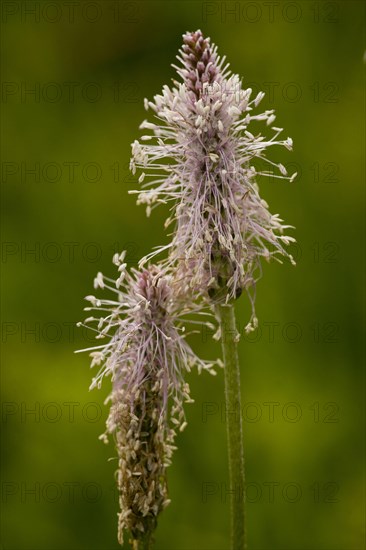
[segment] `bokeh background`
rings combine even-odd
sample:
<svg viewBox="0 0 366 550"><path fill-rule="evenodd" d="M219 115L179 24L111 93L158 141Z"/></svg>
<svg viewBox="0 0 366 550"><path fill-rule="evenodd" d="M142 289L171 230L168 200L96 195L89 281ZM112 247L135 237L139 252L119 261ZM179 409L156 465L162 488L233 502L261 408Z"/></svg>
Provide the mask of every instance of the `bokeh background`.
<svg viewBox="0 0 366 550"><path fill-rule="evenodd" d="M109 390L108 380L101 391L88 392L91 376L87 354L75 355L73 350L91 345L91 335L74 327L83 316L83 297L92 291L92 280L98 270L113 277L112 254L127 248L130 266L154 246L166 242L163 226L164 210L156 210L149 221L128 191L138 186L129 172L130 143L141 134L137 127L146 116L142 98L151 97L174 77L173 63L184 31L201 28L218 46L247 86L267 92L262 108L276 108L277 122L294 141L294 152L273 148L271 157L300 173L295 183L269 179L261 181L261 193L272 209L296 227L297 246L292 247L298 266L267 264L257 290L258 332L242 338L240 349L246 456L248 544L250 550L359 550L364 547L363 408L362 346L363 192L364 111L363 92L364 5L361 1L230 2L82 1L73 2L2 2L2 183L3 203L2 262L3 273L2 348L2 547L6 550L117 550L116 525L118 506L114 484L115 451L98 440L108 412L102 403ZM169 478L172 503L160 519L155 541L158 550L228 550L229 516L225 424L223 414L223 372L215 378L192 373L189 379L195 404L187 407L189 426L180 438ZM197 353L207 358L220 355L219 346L203 330L190 340ZM243 330L249 315L248 300L243 296L237 303L239 330Z"/></svg>

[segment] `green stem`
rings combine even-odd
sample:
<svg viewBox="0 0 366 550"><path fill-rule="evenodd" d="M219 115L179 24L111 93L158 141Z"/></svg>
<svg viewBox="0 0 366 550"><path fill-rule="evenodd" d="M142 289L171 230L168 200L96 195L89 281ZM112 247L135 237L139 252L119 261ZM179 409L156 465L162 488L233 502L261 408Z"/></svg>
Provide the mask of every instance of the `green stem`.
<svg viewBox="0 0 366 550"><path fill-rule="evenodd" d="M234 307L232 304L215 306L220 321L222 346L224 362L225 386L226 415L228 446L228 454L230 485L231 517L231 550L244 550L246 546L245 523L245 487L243 437L242 432L241 405L240 378L240 371L237 346L237 333Z"/></svg>
<svg viewBox="0 0 366 550"><path fill-rule="evenodd" d="M132 543L132 549L135 550L151 550L152 546L152 538L151 533L146 533L146 535L142 538L138 539L134 539Z"/></svg>

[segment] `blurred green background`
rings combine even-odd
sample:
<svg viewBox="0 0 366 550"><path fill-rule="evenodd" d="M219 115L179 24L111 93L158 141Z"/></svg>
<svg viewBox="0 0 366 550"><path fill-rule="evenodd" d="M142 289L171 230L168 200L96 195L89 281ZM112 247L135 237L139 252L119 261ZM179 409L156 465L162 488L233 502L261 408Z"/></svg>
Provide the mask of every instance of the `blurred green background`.
<svg viewBox="0 0 366 550"><path fill-rule="evenodd" d="M138 184L128 171L130 143L141 135L138 126L144 118L143 97L152 97L174 78L173 63L185 31L200 28L215 42L247 86L267 92L262 108L276 108L277 122L294 141L294 152L273 148L272 158L300 172L294 183L268 179L261 182L261 192L273 211L295 226L297 266L267 264L257 290L258 332L242 339L240 347L248 493L248 550L358 550L364 547L362 322L363 163L364 137L363 83L364 7L362 1L308 2L123 2L107 1L91 2L2 2L2 183L3 203L2 262L3 274L2 349L2 548L9 550L117 550L116 527L118 504L114 487L114 449L98 441L108 412L102 403L110 388L88 392L91 375L87 355L74 355L73 350L90 345L90 335L73 327L83 316L83 297L91 292L96 271L115 276L111 260L114 251L126 249L132 266L154 246L167 242L163 227L164 211L156 210L150 220L127 192ZM227 473L225 422L222 417L223 372L215 378L192 373L189 379L195 404L187 407L189 426L180 436L169 478L172 503L160 518L156 539L157 550L228 550L229 507L226 501ZM203 331L190 341L202 357L216 357L221 350ZM249 317L248 300L243 296L236 305L241 332Z"/></svg>

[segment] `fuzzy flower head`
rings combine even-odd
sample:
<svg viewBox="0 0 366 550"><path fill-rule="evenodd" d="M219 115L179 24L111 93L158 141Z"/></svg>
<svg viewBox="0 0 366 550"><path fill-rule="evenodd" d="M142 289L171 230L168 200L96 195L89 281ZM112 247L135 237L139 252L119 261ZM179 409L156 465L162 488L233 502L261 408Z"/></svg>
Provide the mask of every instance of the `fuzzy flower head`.
<svg viewBox="0 0 366 550"><path fill-rule="evenodd" d="M110 279L99 273L95 280L95 287L108 290L114 294L114 299L100 299L93 296L86 296L91 305L86 310L95 310L99 316L86 318L85 325L96 331L96 338L107 342L91 349L92 366L99 365L100 369L90 387L99 387L104 377L110 375L112 380L112 391L108 399L111 403L106 432L101 438L107 442L107 434L113 434L116 444L119 464L117 474L121 511L119 515L119 542L123 544L123 532L128 529L134 542L150 536L155 529L158 515L169 502L167 489L166 468L170 465L177 430L182 430L187 426L182 403L191 401L188 384L184 380L184 374L194 365L214 373L212 364L198 359L184 339L178 313L179 301L174 297L171 277L156 265L139 271L127 272L124 254L113 256L119 272L117 280Z"/></svg>
<svg viewBox="0 0 366 550"><path fill-rule="evenodd" d="M141 127L152 132L132 144L131 168L134 174L137 168L142 171L139 180L143 185L138 194L138 203L146 203L148 215L158 203L172 202L172 216L167 221L167 225L174 221L175 229L170 247L169 262L174 263L193 289L215 301L230 301L246 289L254 303L252 292L260 272L260 259L285 256L293 260L283 247L295 240L283 233L287 227L278 216L270 214L267 203L260 197L256 181L258 174L293 180L296 174L289 176L281 163L277 164L265 157L269 148L278 144L291 151L292 139L279 139L282 129L271 126L276 117L272 109L255 115L254 111L264 96L262 92L253 98L251 89L244 89L239 76L230 72L224 58L218 57L217 48L199 31L183 35L183 45L178 58L181 64L176 69L181 81L175 81L172 89L164 86L162 94L154 96L154 101L145 101L145 107L155 112L155 123L143 121ZM252 121L262 121L272 129L272 136L268 138L250 131ZM258 169L258 164L267 165L269 170ZM254 311L251 319L256 322Z"/></svg>

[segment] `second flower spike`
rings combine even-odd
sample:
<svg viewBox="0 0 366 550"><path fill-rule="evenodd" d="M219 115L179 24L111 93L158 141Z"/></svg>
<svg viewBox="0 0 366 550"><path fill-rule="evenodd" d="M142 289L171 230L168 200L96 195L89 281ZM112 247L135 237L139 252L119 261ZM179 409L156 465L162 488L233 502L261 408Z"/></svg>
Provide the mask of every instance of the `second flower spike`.
<svg viewBox="0 0 366 550"><path fill-rule="evenodd" d="M119 272L117 280L110 279L99 273L95 280L95 287L109 291L114 296L102 299L92 296L86 296L91 305L85 310L96 312L83 323L96 332L96 338L106 342L88 350L92 357L92 366L99 365L100 369L90 388L100 387L103 377L110 376L112 380L112 391L107 401L111 403L106 432L100 437L107 442L109 434L114 437L118 456L117 476L120 506L119 521L119 543L123 543L124 531L129 531L133 541L146 541L150 539L157 525L157 517L169 502L167 487L166 470L170 463L173 452L176 432L185 428L186 424L183 406L185 402L190 402L189 387L183 376L194 366L214 373L213 363L203 361L195 355L184 339L181 318L187 309L175 294L172 277L159 266L150 266L141 271L135 270L128 272L124 253L113 258Z"/></svg>

